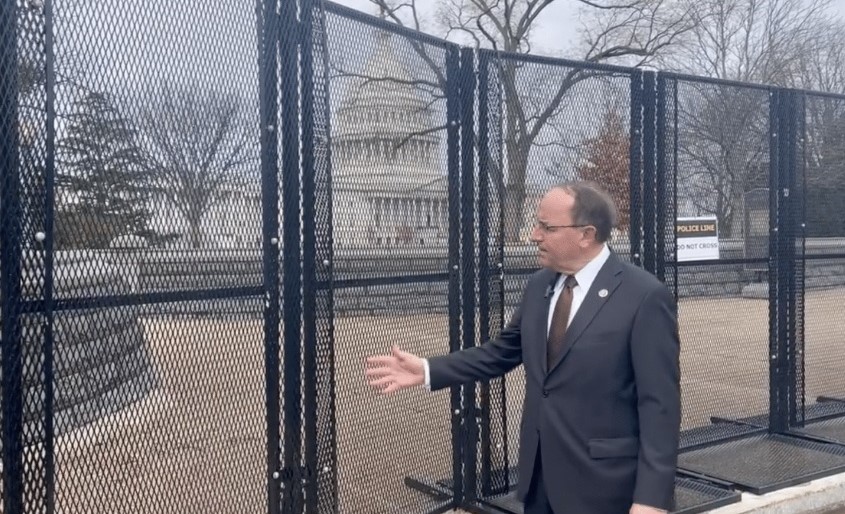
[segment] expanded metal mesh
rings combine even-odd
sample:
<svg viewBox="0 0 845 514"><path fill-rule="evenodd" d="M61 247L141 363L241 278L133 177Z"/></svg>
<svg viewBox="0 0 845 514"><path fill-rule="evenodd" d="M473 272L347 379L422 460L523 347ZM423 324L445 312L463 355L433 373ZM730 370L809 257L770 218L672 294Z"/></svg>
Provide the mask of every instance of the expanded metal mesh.
<svg viewBox="0 0 845 514"><path fill-rule="evenodd" d="M7 174L3 194L16 212L5 211L2 216L7 224L14 217L8 228L15 231L12 247L21 257L20 261L0 263L0 267L11 264L5 271L13 270L20 278L20 289L0 291L1 296L20 294L21 299L36 301L44 299L46 293L43 242L36 235L43 234L48 217L45 193L45 178L48 159L47 115L45 107L47 101L46 72L49 57L45 53L47 23L43 16L23 2L16 2L19 12L17 20L17 122L18 128L17 175ZM1 314L5 328L15 332L14 338L4 339L4 351L11 357L20 351L20 368L6 377L3 389L22 396L22 409L17 412L5 411L12 416L3 420L23 429L15 437L22 446L23 495L21 505L25 509L39 509L45 506L45 490L51 480L45 461L52 458L50 445L53 428L45 423L47 400L54 401L56 393L44 380L48 367L53 368L53 363L45 361L46 331L50 329L49 318L40 313L24 314L19 304ZM16 493L11 489L6 505L17 503ZM6 341L19 341L15 349ZM20 412L22 424L17 425L16 418ZM14 73L9 73L9 78L14 80ZM3 338L10 334L4 330Z"/></svg>
<svg viewBox="0 0 845 514"><path fill-rule="evenodd" d="M837 313L845 280L845 258L825 258L817 253L806 261L807 276L805 289L806 315L804 323L805 337L805 354L806 400L808 404L816 403L818 397L823 396L845 399L845 381L837 363L841 361L843 323Z"/></svg>
<svg viewBox="0 0 845 514"><path fill-rule="evenodd" d="M154 306L67 311L57 317L57 333L73 334L78 352L69 348L57 352L57 368L78 371L65 377L57 372L56 431L60 431L56 447L56 505L68 512L199 512L215 509L231 512L265 508L264 479L265 434L262 394L263 354L259 301L255 299L244 305L245 313L235 315L218 306L203 315L167 315ZM195 312L205 310L195 302L184 302L182 307Z"/></svg>
<svg viewBox="0 0 845 514"><path fill-rule="evenodd" d="M362 365L367 356L389 352L393 345L423 357L446 353L456 341L458 317L450 318L450 309L456 307L457 270L450 274L449 254L458 250L450 236L457 234L455 214L457 173L457 130L450 123L456 115L448 101L447 77L457 69L456 49L363 18L333 4L327 4L326 31L328 113L324 114L331 119L331 227L333 259L333 327L337 430L336 448L339 511L353 513L426 511L443 504L443 499L419 491L422 486L436 488L453 477L452 414L449 390L434 393L416 389L385 398L377 397L362 379ZM314 372L326 374L327 359Z"/></svg>
<svg viewBox="0 0 845 514"><path fill-rule="evenodd" d="M803 99L803 112L798 113L804 124L803 139L803 160L798 183L803 186L804 209L799 220L804 224L804 281L805 313L803 326L804 338L804 372L806 401L809 406L821 399L834 399L845 401L845 382L837 364L843 360L841 340L845 325L836 311L845 288L845 247L840 243L845 235L845 226L838 214L842 191L845 183L845 97L804 94Z"/></svg>
<svg viewBox="0 0 845 514"><path fill-rule="evenodd" d="M718 446L682 453L679 460L679 466L688 469L707 469L709 476L731 483L741 484L743 488L755 494L760 495L804 481L838 472L845 468L845 450L839 446L798 439L794 439L780 435L773 435L769 437L759 436L724 443Z"/></svg>
<svg viewBox="0 0 845 514"><path fill-rule="evenodd" d="M20 407L5 402L5 411L21 418L9 423L3 440L21 442L22 469L6 468L6 481L24 489L4 496L7 509L20 499L24 512L186 512L266 510L266 452L260 250L260 186L258 158L258 26L255 9L236 2L135 4L58 0L43 2L17 1L15 13L2 16L2 23L16 23L16 40L2 48L16 48L16 62L3 62L2 112L16 125L17 147L4 147L4 157L14 150L17 166L4 167L4 209L3 265L13 265L20 289L5 287L3 300L17 305L4 311L4 345L17 340L4 377L4 396L20 396Z"/></svg>
<svg viewBox="0 0 845 514"><path fill-rule="evenodd" d="M667 80L662 124L666 127L662 147L667 189L666 278L678 297L681 350L682 408L682 447L708 442L744 429L714 425L712 418L737 419L767 413L769 406L769 332L770 312L768 267L769 249L769 92L764 89L689 80ZM699 226L715 226L715 231L697 232Z"/></svg>

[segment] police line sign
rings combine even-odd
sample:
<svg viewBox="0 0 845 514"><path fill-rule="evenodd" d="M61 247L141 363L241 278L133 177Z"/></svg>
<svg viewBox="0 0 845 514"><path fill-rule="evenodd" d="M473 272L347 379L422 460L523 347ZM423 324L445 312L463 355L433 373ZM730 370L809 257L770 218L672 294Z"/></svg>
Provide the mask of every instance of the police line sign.
<svg viewBox="0 0 845 514"><path fill-rule="evenodd" d="M677 261L710 260L719 260L718 224L716 217L690 217L688 218L678 218L676 222L677 248Z"/></svg>

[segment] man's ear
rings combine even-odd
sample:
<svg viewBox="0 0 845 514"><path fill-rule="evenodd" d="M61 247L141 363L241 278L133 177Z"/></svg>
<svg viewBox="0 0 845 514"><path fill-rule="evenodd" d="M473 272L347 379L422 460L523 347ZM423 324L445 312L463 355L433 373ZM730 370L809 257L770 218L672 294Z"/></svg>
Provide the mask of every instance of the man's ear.
<svg viewBox="0 0 845 514"><path fill-rule="evenodd" d="M589 226L584 229L582 237L582 241L589 243L597 242L597 232L596 228L592 226Z"/></svg>

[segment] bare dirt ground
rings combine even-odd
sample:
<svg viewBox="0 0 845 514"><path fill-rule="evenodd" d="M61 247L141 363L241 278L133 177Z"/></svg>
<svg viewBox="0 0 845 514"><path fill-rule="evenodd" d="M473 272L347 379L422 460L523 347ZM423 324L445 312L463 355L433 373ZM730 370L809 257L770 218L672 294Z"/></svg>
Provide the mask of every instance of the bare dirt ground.
<svg viewBox="0 0 845 514"><path fill-rule="evenodd" d="M257 319L180 319L150 318L141 320L161 382L157 392L123 412L58 439L56 453L56 513L193 513L266 512L265 463L265 394L262 322ZM336 360L337 450L340 512L348 513L394 513L422 511L437 503L403 485L407 475L428 481L451 477L451 418L448 392L406 391L391 397L379 397L367 388L363 378L364 358L397 343L409 351L427 356L447 352L448 323L444 315L398 315L392 316L344 318L335 321ZM735 417L763 413L768 405L768 302L761 300L693 299L680 302L684 429L708 423L711 415ZM845 320L840 311L845 289L809 292L806 299L806 392L809 403L819 394L845 395ZM509 434L517 435L522 387L520 370L508 378ZM38 465L30 466L30 508L37 507L36 492L40 486ZM32 449L29 462L37 463L38 448ZM512 439L510 453L514 463L516 447Z"/></svg>

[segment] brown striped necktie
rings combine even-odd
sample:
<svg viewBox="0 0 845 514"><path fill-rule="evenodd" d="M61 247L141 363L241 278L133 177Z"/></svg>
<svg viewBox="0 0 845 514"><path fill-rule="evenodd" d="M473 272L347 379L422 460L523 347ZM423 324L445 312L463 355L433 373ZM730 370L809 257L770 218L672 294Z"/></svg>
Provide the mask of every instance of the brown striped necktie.
<svg viewBox="0 0 845 514"><path fill-rule="evenodd" d="M557 360L563 347L563 342L568 323L571 308L573 293L573 289L578 283L573 275L569 275L565 278L563 289L560 294L556 303L548 335L547 348L547 366L550 368Z"/></svg>

